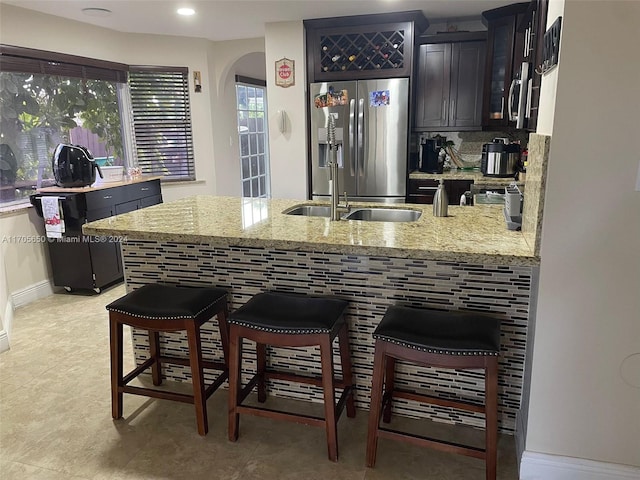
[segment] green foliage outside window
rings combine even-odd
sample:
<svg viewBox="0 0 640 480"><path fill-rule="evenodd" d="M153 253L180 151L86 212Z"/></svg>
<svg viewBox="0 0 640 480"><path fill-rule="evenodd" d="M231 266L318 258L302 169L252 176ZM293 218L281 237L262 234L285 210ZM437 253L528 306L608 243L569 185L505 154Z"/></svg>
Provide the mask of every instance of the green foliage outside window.
<svg viewBox="0 0 640 480"><path fill-rule="evenodd" d="M52 75L1 72L0 77L0 144L5 145L3 152L10 148L17 161L12 161L10 155L2 155L0 162L0 173L3 185L20 182L26 186L41 186L52 178L51 165L51 156L58 143L69 142L69 130L78 126L91 130L104 143L109 155L123 159L123 146L117 87L115 83L102 80L90 80Z"/></svg>

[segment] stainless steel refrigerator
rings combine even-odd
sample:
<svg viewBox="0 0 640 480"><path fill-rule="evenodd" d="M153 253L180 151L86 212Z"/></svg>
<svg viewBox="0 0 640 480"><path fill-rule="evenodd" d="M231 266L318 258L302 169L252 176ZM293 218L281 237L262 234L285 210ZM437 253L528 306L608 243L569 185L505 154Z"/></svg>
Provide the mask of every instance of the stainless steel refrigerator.
<svg viewBox="0 0 640 480"><path fill-rule="evenodd" d="M330 194L328 161L330 157L327 145L327 123L330 114L335 119L339 169L338 181L341 198L345 191L350 200L396 203L405 202L407 168L409 83L407 78L313 83L310 87L310 135L311 163L310 168L312 195L313 199L328 199Z"/></svg>

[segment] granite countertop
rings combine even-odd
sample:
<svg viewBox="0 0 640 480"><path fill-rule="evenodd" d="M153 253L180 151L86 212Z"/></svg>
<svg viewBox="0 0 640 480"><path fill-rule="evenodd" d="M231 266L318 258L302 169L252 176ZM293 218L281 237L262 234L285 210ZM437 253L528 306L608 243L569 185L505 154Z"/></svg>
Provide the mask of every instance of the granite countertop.
<svg viewBox="0 0 640 480"><path fill-rule="evenodd" d="M319 202L275 199L254 199L233 197L195 196L88 223L83 226L84 234L122 236L126 239L203 244L215 246L239 246L408 258L415 258L503 265L537 265L539 261L521 233L507 230L500 205L449 206L449 217L433 217L431 206L407 204L384 207L393 208L408 208L423 211L421 218L414 222L331 221L327 218L286 215L281 213L287 208L300 204L323 204ZM354 203L353 207L366 205Z"/></svg>
<svg viewBox="0 0 640 480"><path fill-rule="evenodd" d="M85 193L93 191L139 183L162 178L161 176L142 176L131 178L125 176L123 181L103 183L99 184L95 183L89 186L79 187L66 187L54 186L41 188L37 190L37 193Z"/></svg>
<svg viewBox="0 0 640 480"><path fill-rule="evenodd" d="M448 170L450 171L445 171L441 174L426 173L418 171L414 171L409 174L409 178L418 180L423 179L430 179L437 180L441 179L448 180L472 180L476 186L487 187L495 186L497 187L510 185L514 181L512 177L503 178L499 177L489 177L485 176L478 170ZM518 184L523 186L524 182L519 181Z"/></svg>

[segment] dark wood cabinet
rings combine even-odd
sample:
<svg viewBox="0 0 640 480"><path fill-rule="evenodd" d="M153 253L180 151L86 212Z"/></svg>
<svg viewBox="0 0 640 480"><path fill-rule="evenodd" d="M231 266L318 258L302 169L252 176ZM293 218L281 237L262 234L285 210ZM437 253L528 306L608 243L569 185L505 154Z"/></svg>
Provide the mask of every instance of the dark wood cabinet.
<svg viewBox="0 0 640 480"><path fill-rule="evenodd" d="M509 101L510 93L513 93L512 82L520 70L523 59L524 41L524 32L518 30L517 26L521 23L528 8L529 3L519 3L483 12L482 19L487 28L488 37L487 44L482 121L484 127L495 127L502 128L510 126L515 126L515 122L510 120L510 108Z"/></svg>
<svg viewBox="0 0 640 480"><path fill-rule="evenodd" d="M408 77L412 75L414 36L428 27L428 23L420 10L395 13L353 16L317 19L304 21L307 37L307 75L309 84L313 82L381 78Z"/></svg>
<svg viewBox="0 0 640 480"><path fill-rule="evenodd" d="M439 184L439 180L435 179L409 179L407 201L408 203L423 204L432 204L435 192ZM445 180L444 183L447 196L450 205L458 205L462 194L466 191L470 191L473 180Z"/></svg>
<svg viewBox="0 0 640 480"><path fill-rule="evenodd" d="M467 41L441 43L437 41L451 38L448 34L425 37L422 41L427 41L431 43L419 44L416 89L416 108L414 120L414 130L419 131L477 130L482 126L482 100L485 62L486 34L482 32L463 35L457 33L456 38L466 37Z"/></svg>
<svg viewBox="0 0 640 480"><path fill-rule="evenodd" d="M526 62L528 61L532 64L531 71L531 86L529 98L528 113L526 128L531 131L536 131L538 118L541 82L542 76L540 72L543 61L544 39L546 28L548 5L548 0L532 0L521 24L516 28L520 31L524 31L525 43L524 53Z"/></svg>
<svg viewBox="0 0 640 480"><path fill-rule="evenodd" d="M104 287L121 280L123 276L120 243L117 238L87 236L82 234L82 224L162 203L160 179L156 179L84 192L80 191L66 191L60 188L44 189L31 197L32 204L38 209L38 213L42 216L40 198L46 195L58 197L65 224L65 233L61 239L49 239L48 246L53 276L54 285L64 287L68 290L77 289L92 289L98 292Z"/></svg>

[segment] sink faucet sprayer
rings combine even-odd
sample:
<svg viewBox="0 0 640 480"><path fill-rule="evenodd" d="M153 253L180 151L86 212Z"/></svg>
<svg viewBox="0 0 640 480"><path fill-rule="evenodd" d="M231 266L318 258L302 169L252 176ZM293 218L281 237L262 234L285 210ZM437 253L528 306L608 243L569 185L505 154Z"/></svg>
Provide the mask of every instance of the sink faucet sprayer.
<svg viewBox="0 0 640 480"><path fill-rule="evenodd" d="M330 154L328 165L330 170L331 213L329 218L333 221L341 220L338 211L349 211L349 205L346 191L344 194L344 198L345 204L340 206L339 202L338 167L338 144L336 141L336 132L335 119L333 115L329 114L327 129L328 132L327 137Z"/></svg>

